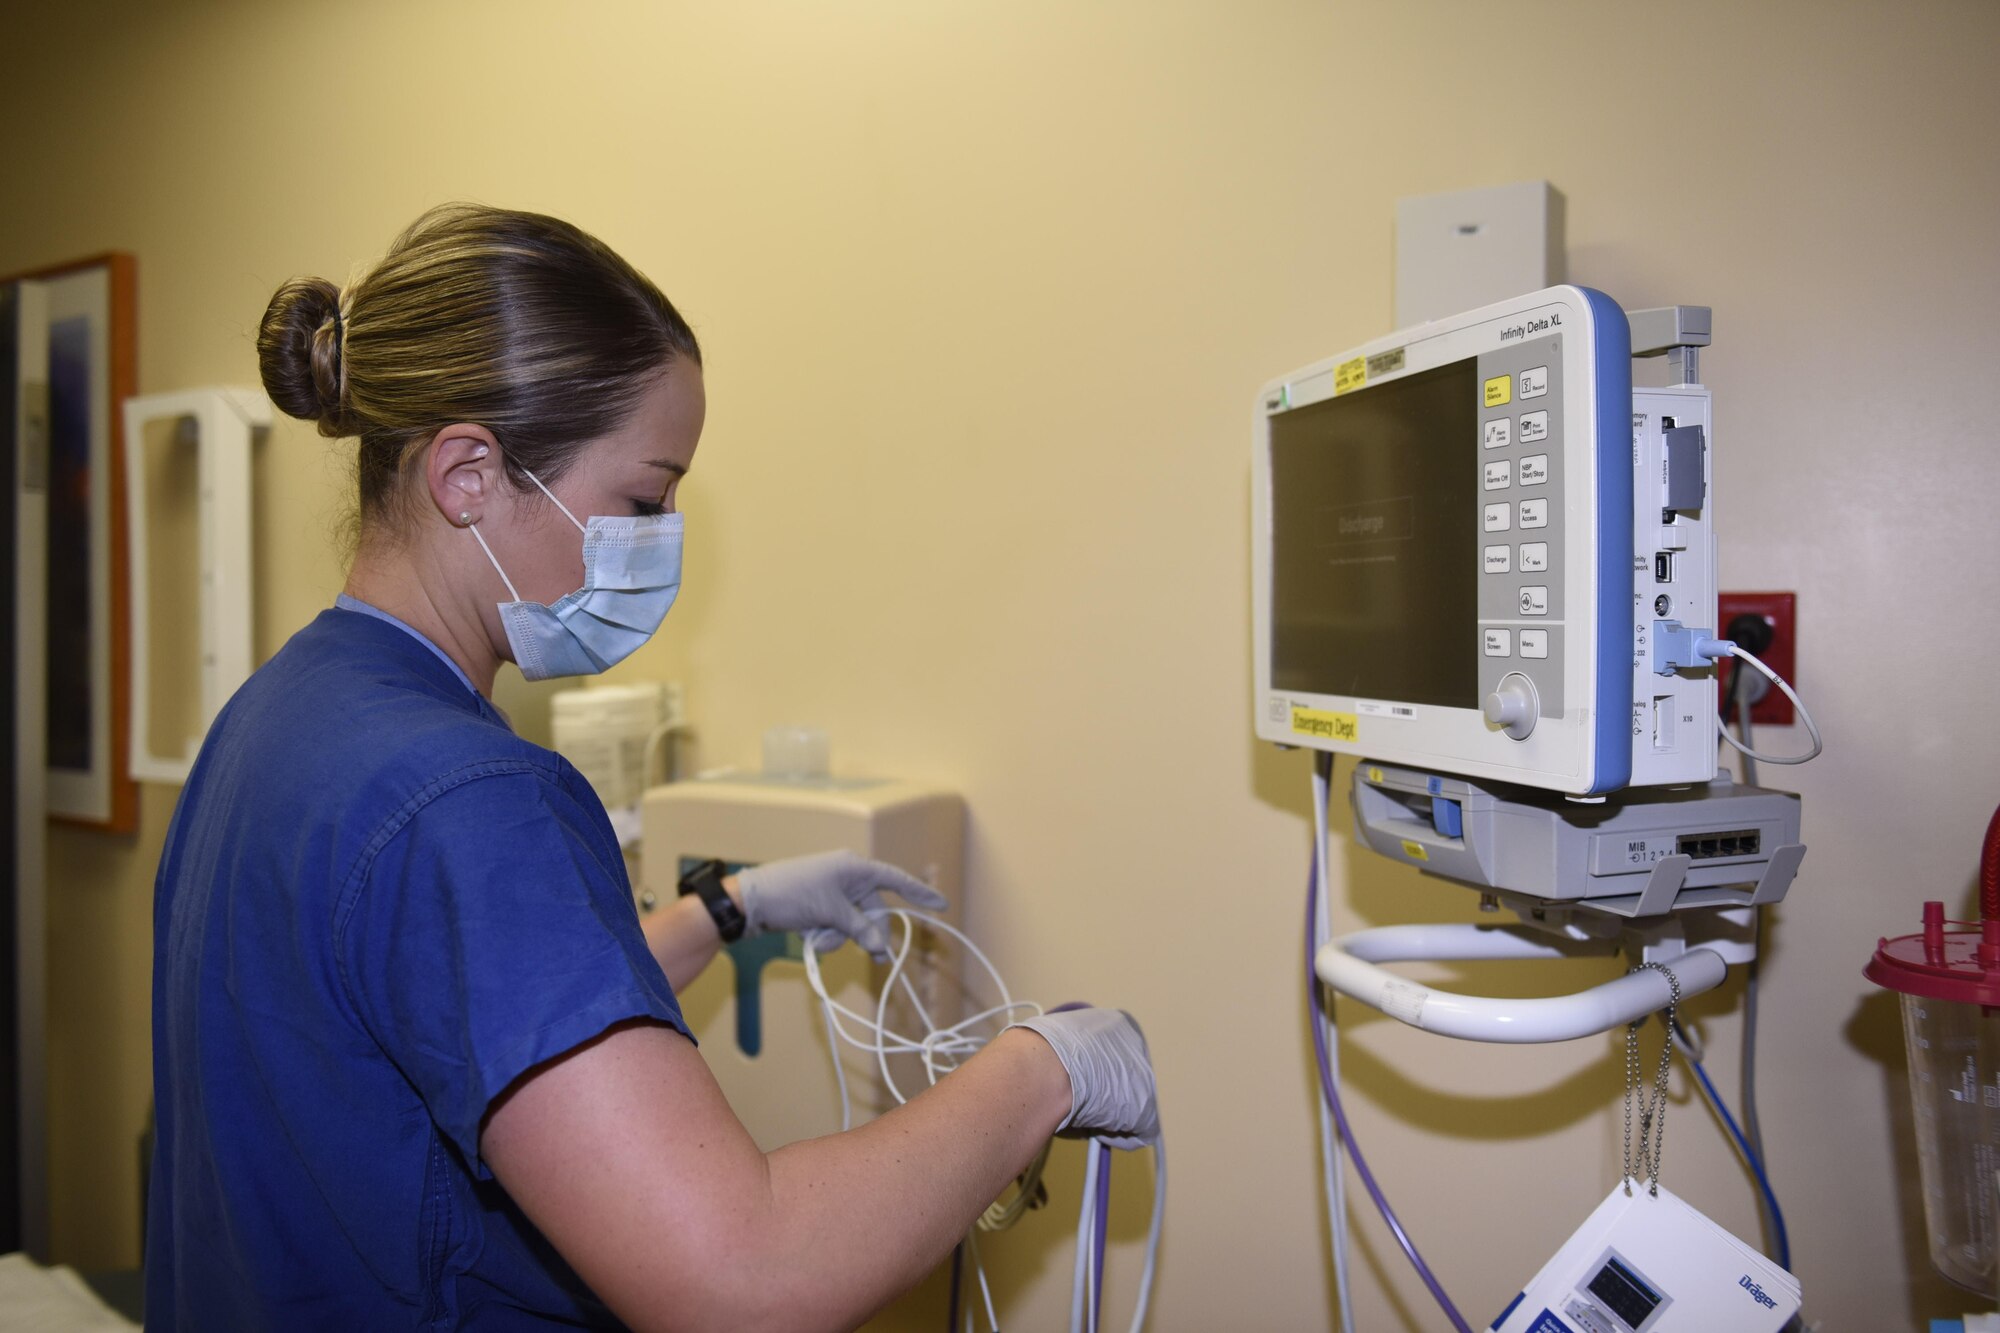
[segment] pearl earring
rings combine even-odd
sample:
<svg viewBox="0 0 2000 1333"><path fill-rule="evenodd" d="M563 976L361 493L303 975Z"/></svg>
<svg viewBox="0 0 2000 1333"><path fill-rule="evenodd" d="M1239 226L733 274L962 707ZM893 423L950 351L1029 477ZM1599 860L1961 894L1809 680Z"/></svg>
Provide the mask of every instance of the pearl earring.
<svg viewBox="0 0 2000 1333"><path fill-rule="evenodd" d="M459 516L458 521L460 526L470 526L472 522L472 517L468 511L462 511Z"/></svg>

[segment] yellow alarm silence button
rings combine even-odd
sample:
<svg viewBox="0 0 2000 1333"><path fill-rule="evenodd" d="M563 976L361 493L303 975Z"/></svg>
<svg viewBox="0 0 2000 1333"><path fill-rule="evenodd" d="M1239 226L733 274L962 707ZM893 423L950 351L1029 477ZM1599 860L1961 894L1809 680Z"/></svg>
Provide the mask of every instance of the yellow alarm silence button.
<svg viewBox="0 0 2000 1333"><path fill-rule="evenodd" d="M1512 402L1512 375L1503 374L1484 381L1484 406L1489 408L1507 405Z"/></svg>

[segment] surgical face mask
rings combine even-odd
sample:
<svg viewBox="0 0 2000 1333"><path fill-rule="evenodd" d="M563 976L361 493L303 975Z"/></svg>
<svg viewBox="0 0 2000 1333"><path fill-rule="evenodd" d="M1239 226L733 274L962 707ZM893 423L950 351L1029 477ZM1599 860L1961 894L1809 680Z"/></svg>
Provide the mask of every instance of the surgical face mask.
<svg viewBox="0 0 2000 1333"><path fill-rule="evenodd" d="M679 512L640 517L590 516L582 523L530 472L529 477L583 535L584 585L551 605L522 600L475 525L471 530L514 600L498 605L503 625L518 668L529 681L599 673L625 658L654 634L675 600L680 583L683 527Z"/></svg>

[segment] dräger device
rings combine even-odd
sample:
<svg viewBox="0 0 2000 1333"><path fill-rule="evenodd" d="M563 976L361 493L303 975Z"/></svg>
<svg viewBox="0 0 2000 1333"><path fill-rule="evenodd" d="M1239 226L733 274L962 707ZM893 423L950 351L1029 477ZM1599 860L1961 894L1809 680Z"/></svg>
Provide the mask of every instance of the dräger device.
<svg viewBox="0 0 2000 1333"><path fill-rule="evenodd" d="M1634 1185L1629 1196L1621 1183L1490 1327L1490 1333L1777 1333L1800 1308L1800 1291L1795 1278L1663 1188L1654 1197L1645 1186Z"/></svg>
<svg viewBox="0 0 2000 1333"><path fill-rule="evenodd" d="M1575 795L1599 795L1634 786L1706 782L1714 773L1715 693L1707 662L1676 666L1653 651L1683 625L1715 625L1707 389L1695 383L1633 391L1628 315L1602 292L1565 285L1381 338L1273 381L1259 395L1252 500L1257 735L1267 740Z"/></svg>

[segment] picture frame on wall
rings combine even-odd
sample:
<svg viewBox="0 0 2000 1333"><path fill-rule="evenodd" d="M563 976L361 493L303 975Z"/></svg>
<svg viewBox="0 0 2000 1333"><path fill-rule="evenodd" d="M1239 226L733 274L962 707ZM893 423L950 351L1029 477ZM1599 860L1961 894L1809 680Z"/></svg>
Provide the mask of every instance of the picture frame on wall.
<svg viewBox="0 0 2000 1333"><path fill-rule="evenodd" d="M122 403L136 392L136 263L130 254L110 253L1 278L5 286L34 284L44 297L48 359L46 732L47 809L50 820L129 835L138 829L138 788L130 772L129 589Z"/></svg>

